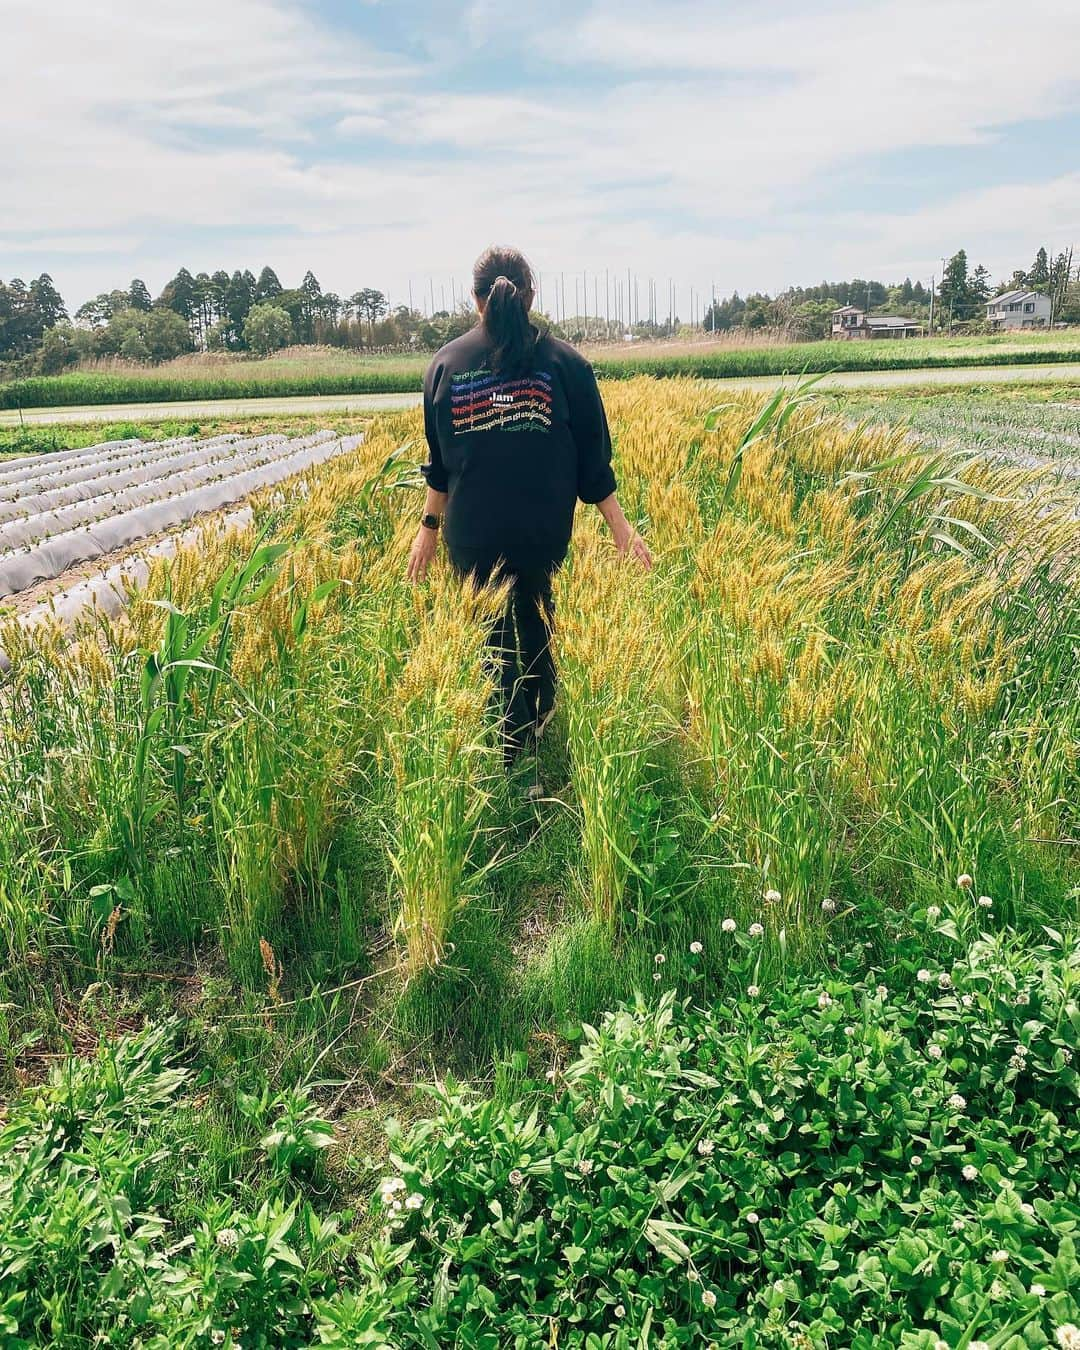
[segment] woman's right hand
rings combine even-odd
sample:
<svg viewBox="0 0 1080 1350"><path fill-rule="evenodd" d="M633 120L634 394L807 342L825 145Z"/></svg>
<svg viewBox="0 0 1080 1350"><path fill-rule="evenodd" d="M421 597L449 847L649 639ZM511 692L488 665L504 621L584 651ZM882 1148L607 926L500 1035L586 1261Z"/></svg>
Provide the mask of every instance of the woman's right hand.
<svg viewBox="0 0 1080 1350"><path fill-rule="evenodd" d="M411 548L406 575L409 582L414 584L424 580L429 566L434 559L436 553L438 538L437 532L424 526L420 526Z"/></svg>

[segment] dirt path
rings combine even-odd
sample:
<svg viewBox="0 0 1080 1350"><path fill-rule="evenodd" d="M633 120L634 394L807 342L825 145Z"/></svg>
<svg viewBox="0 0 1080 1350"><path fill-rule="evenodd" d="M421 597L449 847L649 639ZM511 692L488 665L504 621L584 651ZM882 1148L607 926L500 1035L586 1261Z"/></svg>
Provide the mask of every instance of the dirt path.
<svg viewBox="0 0 1080 1350"><path fill-rule="evenodd" d="M422 401L419 392L399 394L368 394L278 398L274 397L116 405L104 405L0 411L0 427L72 423L142 421L188 418L336 412L370 413L416 407ZM823 377L814 386L821 391L845 389L885 389L900 387L965 388L990 384L1080 385L1080 363L993 366L957 369L928 368L898 371L837 372ZM711 380L711 384L728 389L774 388L781 377L772 375Z"/></svg>

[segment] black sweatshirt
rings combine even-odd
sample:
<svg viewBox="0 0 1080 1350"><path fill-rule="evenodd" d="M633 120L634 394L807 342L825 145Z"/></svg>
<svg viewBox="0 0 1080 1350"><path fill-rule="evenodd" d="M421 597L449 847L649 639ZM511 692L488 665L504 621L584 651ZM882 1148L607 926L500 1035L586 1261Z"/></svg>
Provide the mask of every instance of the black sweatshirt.
<svg viewBox="0 0 1080 1350"><path fill-rule="evenodd" d="M605 413L591 366L571 345L543 333L538 337L531 373L511 380L490 372L490 342L480 326L445 345L434 357L424 380L425 431L431 461L421 469L431 488L448 494L444 532L449 553L466 564L503 557L509 566L523 569L561 562L567 553L577 499L594 504L615 492L616 482L611 467L611 444Z"/></svg>

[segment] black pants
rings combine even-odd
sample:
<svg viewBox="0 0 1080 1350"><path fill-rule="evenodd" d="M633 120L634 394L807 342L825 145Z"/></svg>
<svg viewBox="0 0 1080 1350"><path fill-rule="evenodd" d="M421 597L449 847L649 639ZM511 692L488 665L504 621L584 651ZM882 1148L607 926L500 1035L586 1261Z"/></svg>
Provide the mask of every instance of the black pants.
<svg viewBox="0 0 1080 1350"><path fill-rule="evenodd" d="M512 567L500 559L491 559L453 550L450 559L459 576L472 575L479 584L507 577L512 582L506 608L493 625L488 641L492 672L497 684L504 756L508 765L523 750L539 722L550 712L555 699L556 675L549 639L554 610L551 582L560 562L525 568Z"/></svg>

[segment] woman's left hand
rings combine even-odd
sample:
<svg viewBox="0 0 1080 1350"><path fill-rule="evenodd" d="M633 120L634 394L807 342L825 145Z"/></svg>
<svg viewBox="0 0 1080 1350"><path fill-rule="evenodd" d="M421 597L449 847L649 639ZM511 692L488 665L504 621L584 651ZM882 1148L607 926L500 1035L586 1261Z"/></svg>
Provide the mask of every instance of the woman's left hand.
<svg viewBox="0 0 1080 1350"><path fill-rule="evenodd" d="M633 557L648 571L652 569L653 561L651 553L643 538L628 525L625 531L620 531L615 537L615 542L619 552Z"/></svg>

